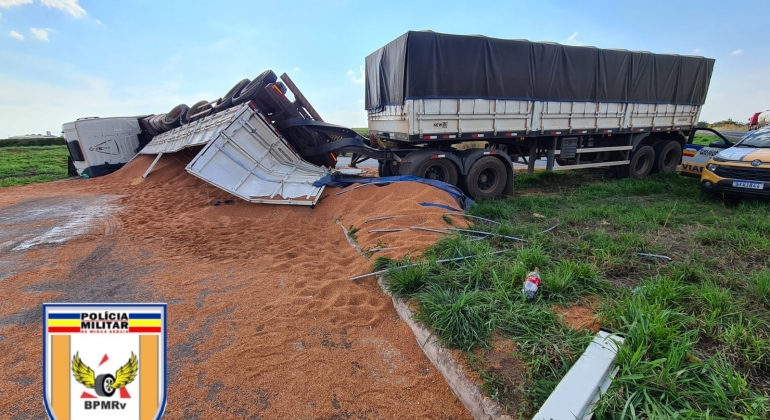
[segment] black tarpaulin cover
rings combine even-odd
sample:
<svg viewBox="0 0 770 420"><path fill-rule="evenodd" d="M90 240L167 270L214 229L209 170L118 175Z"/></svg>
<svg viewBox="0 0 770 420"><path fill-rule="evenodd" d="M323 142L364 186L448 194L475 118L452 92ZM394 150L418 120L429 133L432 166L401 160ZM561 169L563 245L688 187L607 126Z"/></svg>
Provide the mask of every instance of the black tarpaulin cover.
<svg viewBox="0 0 770 420"><path fill-rule="evenodd" d="M532 42L523 40L508 40L476 36L449 35L427 31L410 31L366 57L366 110L374 111L385 105L401 105L407 99L450 98L469 98L526 100L628 102L702 105L705 101L714 63L713 59L689 56L669 55Z"/></svg>

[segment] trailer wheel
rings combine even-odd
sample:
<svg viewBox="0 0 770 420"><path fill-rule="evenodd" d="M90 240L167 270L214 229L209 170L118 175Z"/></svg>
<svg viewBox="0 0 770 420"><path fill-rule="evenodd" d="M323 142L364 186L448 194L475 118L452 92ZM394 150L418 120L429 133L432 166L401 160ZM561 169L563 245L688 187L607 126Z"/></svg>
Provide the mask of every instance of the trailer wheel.
<svg viewBox="0 0 770 420"><path fill-rule="evenodd" d="M628 177L637 179L646 177L652 170L655 158L655 153L652 147L648 145L642 145L633 153L630 159L630 163L628 166Z"/></svg>
<svg viewBox="0 0 770 420"><path fill-rule="evenodd" d="M198 102L191 106L186 115L187 122L192 122L196 120L207 116L211 113L212 109L208 104L209 101L203 100Z"/></svg>
<svg viewBox="0 0 770 420"><path fill-rule="evenodd" d="M394 171L393 170L392 165L387 161L383 161L385 162L380 162L378 166L378 173L379 177L385 177L394 176L396 175Z"/></svg>
<svg viewBox="0 0 770 420"><path fill-rule="evenodd" d="M679 142L672 140L666 140L658 143L654 148L655 156L653 170L660 173L666 173L675 172L681 160L682 154L682 148Z"/></svg>
<svg viewBox="0 0 770 420"><path fill-rule="evenodd" d="M175 107L170 111L166 114L162 121L165 124L170 127L176 128L182 124L182 116L186 114L189 110L188 106L184 104L180 104Z"/></svg>
<svg viewBox="0 0 770 420"><path fill-rule="evenodd" d="M484 199L493 198L501 195L506 186L507 178L507 172L504 163L498 158L491 156L484 156L476 161L471 167L463 183L466 191L473 199Z"/></svg>
<svg viewBox="0 0 770 420"><path fill-rule="evenodd" d="M443 158L436 159L428 159L423 162L414 170L413 175L428 179L441 181L451 185L457 185L459 174L458 170L454 163L447 159Z"/></svg>
<svg viewBox="0 0 770 420"><path fill-rule="evenodd" d="M233 98L233 104L237 105L248 102L250 100L255 100L258 92L265 86L271 83L275 83L277 81L277 77L272 70L266 70L255 78L247 85L242 88L239 94L235 95Z"/></svg>
<svg viewBox="0 0 770 420"><path fill-rule="evenodd" d="M104 397L108 397L112 396L115 392L115 388L111 387L114 382L115 378L112 374L101 374L96 377L94 389L97 395Z"/></svg>
<svg viewBox="0 0 770 420"><path fill-rule="evenodd" d="M248 79L242 79L231 88L224 97L220 98L214 106L214 113L219 112L233 106L233 98L239 95L243 88L250 84L251 81Z"/></svg>

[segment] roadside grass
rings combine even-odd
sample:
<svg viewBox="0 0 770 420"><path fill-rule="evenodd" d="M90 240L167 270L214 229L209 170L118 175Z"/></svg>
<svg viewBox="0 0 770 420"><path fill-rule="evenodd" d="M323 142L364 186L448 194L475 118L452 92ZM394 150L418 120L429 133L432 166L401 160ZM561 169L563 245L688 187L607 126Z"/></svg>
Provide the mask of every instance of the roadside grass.
<svg viewBox="0 0 770 420"><path fill-rule="evenodd" d="M515 197L478 201L469 213L502 222L498 225L478 222L474 229L523 238L527 243L492 237L482 240L456 234L446 237L425 251L422 263L377 259L375 270L388 269L384 280L391 293L414 302L417 319L432 329L443 344L463 350L468 367L479 373L487 394L501 403L514 416L530 419L587 346L595 332L569 324L556 308L577 307L587 311L598 324L625 336L617 357L618 373L607 393L595 407L596 418L766 418L770 413L770 306L770 203L745 200L735 205L699 195L698 182L675 174L655 175L643 180L616 179L595 170L566 173L517 174ZM527 301L521 292L524 277L537 266L544 281L534 301ZM508 366L520 366L515 373L500 368L499 357L508 357ZM436 265L435 260L468 256L473 258ZM637 253L665 255L674 261L642 256ZM541 233L557 224L557 229Z"/></svg>
<svg viewBox="0 0 770 420"><path fill-rule="evenodd" d="M50 145L44 146L9 147L0 148L0 187L23 185L34 183L47 182L60 179L67 178L68 174L67 169L68 153L66 145Z"/></svg>

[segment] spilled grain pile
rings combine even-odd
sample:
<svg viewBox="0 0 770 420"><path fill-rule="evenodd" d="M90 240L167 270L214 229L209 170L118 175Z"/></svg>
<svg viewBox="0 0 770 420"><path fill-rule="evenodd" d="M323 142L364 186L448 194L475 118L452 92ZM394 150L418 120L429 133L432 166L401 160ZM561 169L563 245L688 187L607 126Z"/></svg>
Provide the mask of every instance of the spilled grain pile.
<svg viewBox="0 0 770 420"><path fill-rule="evenodd" d="M44 417L40 400L40 304L47 301L161 301L169 303L169 361L168 418L395 418L464 418L468 415L421 351L408 328L399 319L373 278L351 283L349 277L370 271L372 263L351 247L340 225L359 229L354 238L364 250L379 247L396 248L381 253L394 258L422 249L439 238L439 233L417 230L370 234L368 230L416 226L446 228L441 208L420 206L420 202L458 206L447 193L425 185L409 183L362 187L336 196L341 189L326 189L316 208L248 204L187 174L183 169L195 152L164 155L146 179L140 178L155 157L141 155L117 173L101 178L3 189L0 214L10 208L26 210L94 197L109 197L113 210L87 232L64 243L15 252L11 272L0 284L0 290L7 298L0 312L0 362L8 375L0 389L13 413L34 418ZM31 222L20 219L6 227L25 230ZM366 223L366 219L390 215L403 217Z"/></svg>

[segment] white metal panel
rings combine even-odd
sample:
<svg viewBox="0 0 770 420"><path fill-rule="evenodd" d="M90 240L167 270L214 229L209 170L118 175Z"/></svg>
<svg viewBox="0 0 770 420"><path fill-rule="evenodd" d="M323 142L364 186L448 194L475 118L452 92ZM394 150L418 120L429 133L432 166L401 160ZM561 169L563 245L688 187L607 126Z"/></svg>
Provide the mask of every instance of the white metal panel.
<svg viewBox="0 0 770 420"><path fill-rule="evenodd" d="M515 132L524 134L530 131L544 132L557 131L567 134L576 130L609 130L613 133L625 129L657 127L688 127L696 124L700 106L691 105L591 102L527 101L470 99L419 99L406 101L403 107L389 106L369 115L369 128L376 131L414 135L489 132L498 133Z"/></svg>
<svg viewBox="0 0 770 420"><path fill-rule="evenodd" d="M189 173L230 193L253 203L314 205L319 199L324 187L316 187L312 184L330 173L326 170L304 161L287 144L261 117L257 112L248 109L229 125L218 130L218 135L204 147L186 168Z"/></svg>
<svg viewBox="0 0 770 420"><path fill-rule="evenodd" d="M138 135L141 131L137 119L132 117L116 117L112 118L97 118L74 121L75 132L70 128L67 133L68 140L78 140L86 162L86 167L107 164L118 164L125 163L134 157L139 146Z"/></svg>
<svg viewBox="0 0 770 420"><path fill-rule="evenodd" d="M243 113L247 112L251 109L247 103L237 107L232 107L219 113L215 114L155 136L139 153L142 154L154 154L178 152L184 148L196 146L205 144L217 137L220 131L226 127Z"/></svg>
<svg viewBox="0 0 770 420"><path fill-rule="evenodd" d="M558 420L577 419L586 420L592 418L592 407L606 391L611 383L611 379L617 371L618 367L612 368L617 355L618 345L623 343L623 338L601 330L594 338L585 351L556 387L535 416L533 420Z"/></svg>

